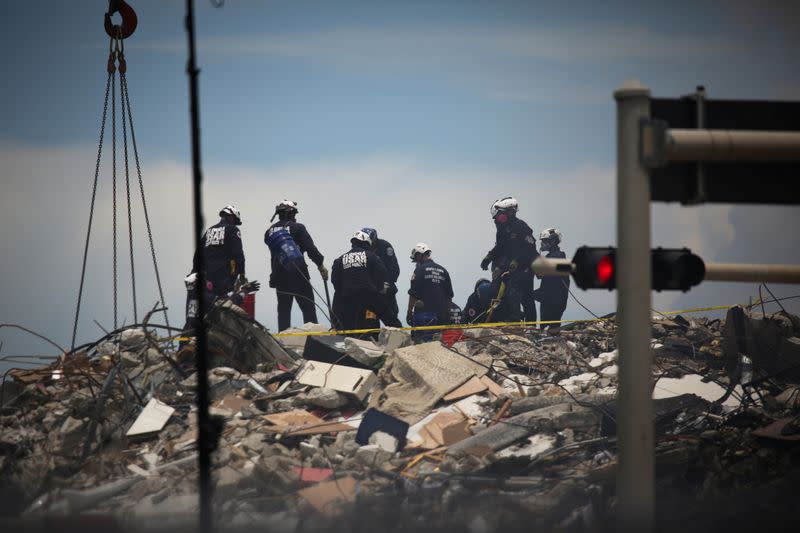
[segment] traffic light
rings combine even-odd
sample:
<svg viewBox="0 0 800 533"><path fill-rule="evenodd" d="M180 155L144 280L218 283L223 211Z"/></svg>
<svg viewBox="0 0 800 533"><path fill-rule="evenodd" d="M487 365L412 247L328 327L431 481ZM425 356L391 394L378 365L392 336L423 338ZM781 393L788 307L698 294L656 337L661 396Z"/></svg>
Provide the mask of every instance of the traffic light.
<svg viewBox="0 0 800 533"><path fill-rule="evenodd" d="M652 275L651 280L652 289L657 291L668 290L680 290L685 292L702 281L705 276L705 265L701 258L694 254L688 248L676 249L665 249L661 247L651 250ZM572 260L574 266L573 275L577 286L583 289L606 289L611 290L616 288L616 248L610 247L591 247L583 246L577 250Z"/></svg>
<svg viewBox="0 0 800 533"><path fill-rule="evenodd" d="M665 249L661 247L651 250L652 272L652 288L657 291L668 290L680 290L685 292L702 281L705 275L705 265L702 259L691 252L688 248L676 249Z"/></svg>
<svg viewBox="0 0 800 533"><path fill-rule="evenodd" d="M615 257L616 249L612 247L592 247L582 246L576 250L572 260L574 267L573 275L576 285L582 289L603 288L611 290L616 288L615 266Z"/></svg>

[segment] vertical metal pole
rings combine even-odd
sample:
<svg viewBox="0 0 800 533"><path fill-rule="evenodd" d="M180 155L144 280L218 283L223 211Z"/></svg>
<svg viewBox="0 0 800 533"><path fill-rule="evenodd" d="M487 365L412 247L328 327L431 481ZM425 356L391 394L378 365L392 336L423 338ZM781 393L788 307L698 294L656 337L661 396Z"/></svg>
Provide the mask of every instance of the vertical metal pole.
<svg viewBox="0 0 800 533"><path fill-rule="evenodd" d="M650 91L635 80L626 83L613 94L617 104L617 228L616 282L618 294L617 309L619 362L618 419L619 468L617 482L618 518L622 531L652 531L654 527L654 435L651 375L652 354L650 349L651 325L650 189L648 172L641 164L639 155L640 121L650 116Z"/></svg>
<svg viewBox="0 0 800 533"><path fill-rule="evenodd" d="M201 253L195 296L198 301L198 315L200 319L196 338L197 400L198 412L197 416L198 432L197 443L198 451L199 503L200 509L199 530L205 533L213 532L213 520L211 511L212 497L212 490L210 473L211 463L212 433L209 412L209 401L207 343L206 329L204 319L206 311L204 303L204 293L206 284L204 254ZM195 45L194 9L193 0L186 0L186 25L189 54L187 68L190 84L190 106L193 178L194 240L195 245L202 234L204 227L202 212L202 178L199 111L198 69L196 64Z"/></svg>

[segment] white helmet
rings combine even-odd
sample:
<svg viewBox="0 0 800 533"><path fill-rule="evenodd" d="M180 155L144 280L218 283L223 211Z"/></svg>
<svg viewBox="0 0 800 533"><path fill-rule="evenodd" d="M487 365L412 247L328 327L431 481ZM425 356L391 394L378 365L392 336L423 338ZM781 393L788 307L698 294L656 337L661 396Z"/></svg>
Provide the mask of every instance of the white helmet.
<svg viewBox="0 0 800 533"><path fill-rule="evenodd" d="M278 216L281 213L295 214L298 213L297 202L291 200L285 199L276 205L274 213L270 220L271 223L277 215Z"/></svg>
<svg viewBox="0 0 800 533"><path fill-rule="evenodd" d="M231 216L235 218L235 225L241 225L241 218L239 210L234 206L229 204L220 210L219 215L221 217L225 215Z"/></svg>
<svg viewBox="0 0 800 533"><path fill-rule="evenodd" d="M415 245L411 251L410 258L413 262L415 260L416 254L431 254L431 249L426 243L420 242Z"/></svg>
<svg viewBox="0 0 800 533"><path fill-rule="evenodd" d="M553 228L549 228L544 230L540 233L539 238L542 241L550 241L555 244L559 244L562 240L562 235L557 229Z"/></svg>
<svg viewBox="0 0 800 533"><path fill-rule="evenodd" d="M359 230L354 233L350 241L351 242L355 241L364 242L372 246L372 240L367 232Z"/></svg>
<svg viewBox="0 0 800 533"><path fill-rule="evenodd" d="M505 197L498 200L493 203L490 209L490 213L493 219L499 212L507 211L511 211L516 212L518 208L518 203L516 199L512 197Z"/></svg>

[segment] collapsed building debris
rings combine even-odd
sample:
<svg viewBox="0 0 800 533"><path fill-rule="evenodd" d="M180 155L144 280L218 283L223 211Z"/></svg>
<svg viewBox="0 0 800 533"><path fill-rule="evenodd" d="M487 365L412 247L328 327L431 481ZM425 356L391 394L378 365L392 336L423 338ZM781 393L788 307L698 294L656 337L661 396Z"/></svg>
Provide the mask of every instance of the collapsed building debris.
<svg viewBox="0 0 800 533"><path fill-rule="evenodd" d="M275 337L233 305L217 306L208 316L212 368L209 374L211 413L219 423L219 441L213 451L214 516L221 529L299 531L331 528L364 530L370 523L429 530L459 528L471 531L550 529L593 530L610 528L614 506L617 362L614 319L565 326L554 334L534 330L468 329L453 344L434 341L414 345L405 330L385 329L375 341L316 335ZM191 346L175 355L171 339L160 338L146 325L115 332L43 368L11 371L4 388L0 425L0 501L5 525L76 515L109 517L119 527L162 529L168 525L193 527L197 522L196 402ZM783 313L769 316L733 309L725 320L653 317L654 391L659 524L705 523L709 502L735 517L742 492L761 491L775 509L782 500L773 497L776 481L798 475L800 386L796 379L800 356L792 350L800 334L800 319ZM294 332L321 331L320 326L308 324ZM794 507L781 510L787 518L797 519Z"/></svg>

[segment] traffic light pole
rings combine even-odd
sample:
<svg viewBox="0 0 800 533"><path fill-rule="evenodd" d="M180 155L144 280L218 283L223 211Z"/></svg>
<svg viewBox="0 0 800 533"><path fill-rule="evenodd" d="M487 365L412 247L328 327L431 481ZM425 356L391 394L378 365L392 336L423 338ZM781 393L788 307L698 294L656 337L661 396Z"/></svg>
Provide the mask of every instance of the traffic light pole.
<svg viewBox="0 0 800 533"><path fill-rule="evenodd" d="M652 531L654 526L655 484L654 457L654 430L651 382L652 378L651 327L650 187L648 169L642 165L639 151L640 123L650 117L650 90L634 81L626 83L613 94L617 103L617 226L616 284L618 292L617 307L619 366L618 412L617 417L619 460L616 492L618 503L617 515L620 528L625 531Z"/></svg>
<svg viewBox="0 0 800 533"><path fill-rule="evenodd" d="M766 264L711 263L705 263L705 281L719 281L765 283L788 283L795 284L800 283L800 266L794 265Z"/></svg>

